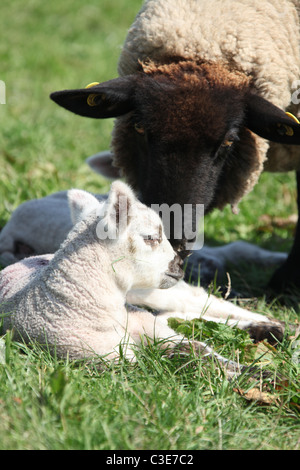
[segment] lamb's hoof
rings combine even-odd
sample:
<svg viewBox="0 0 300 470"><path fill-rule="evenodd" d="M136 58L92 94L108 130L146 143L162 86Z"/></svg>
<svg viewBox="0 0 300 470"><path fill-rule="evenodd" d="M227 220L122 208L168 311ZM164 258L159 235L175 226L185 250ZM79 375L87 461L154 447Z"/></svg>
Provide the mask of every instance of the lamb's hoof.
<svg viewBox="0 0 300 470"><path fill-rule="evenodd" d="M284 334L285 329L282 323L271 323L261 322L259 323L254 323L250 325L247 329L250 336L254 341L254 342L258 342L263 340L267 340L272 346L282 341Z"/></svg>

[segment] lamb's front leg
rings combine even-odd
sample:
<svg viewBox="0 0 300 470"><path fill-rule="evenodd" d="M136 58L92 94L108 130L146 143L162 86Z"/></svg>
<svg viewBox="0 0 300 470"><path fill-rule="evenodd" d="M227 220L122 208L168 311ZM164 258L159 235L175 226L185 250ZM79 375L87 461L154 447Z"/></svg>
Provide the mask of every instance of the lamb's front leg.
<svg viewBox="0 0 300 470"><path fill-rule="evenodd" d="M202 288L189 285L181 280L177 285L169 289L163 290L157 289L149 290L131 291L127 298L129 302L133 304L146 306L159 311L159 318L167 324L168 318L178 316L187 320L191 320L197 318L222 323L226 323L231 326L236 326L241 329L248 330L252 338L258 341L266 337L270 342L274 342L274 337L281 341L284 330L283 325L279 322L263 315L251 312L236 305L230 302L209 294Z"/></svg>
<svg viewBox="0 0 300 470"><path fill-rule="evenodd" d="M161 320L160 316L153 316L150 312L128 305L128 318L127 331L130 337L138 344L142 343L146 344L150 340L161 340L161 347L167 350L168 357L172 358L177 354L181 356L189 355L193 353L206 361L211 360L216 360L217 365L224 371L228 379L235 377L241 373L243 367L235 361L232 361L218 354L204 342L192 341L177 333ZM173 312L173 316L177 317L181 314L178 312Z"/></svg>

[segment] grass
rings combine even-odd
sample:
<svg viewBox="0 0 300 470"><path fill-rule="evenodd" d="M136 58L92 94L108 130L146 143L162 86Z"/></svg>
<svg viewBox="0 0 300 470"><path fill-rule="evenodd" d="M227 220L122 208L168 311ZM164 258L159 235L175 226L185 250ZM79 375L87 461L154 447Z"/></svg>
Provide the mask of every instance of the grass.
<svg viewBox="0 0 300 470"><path fill-rule="evenodd" d="M298 449L300 445L299 406L299 357L296 338L286 337L276 349L269 349L264 343L254 347L240 331L197 322L193 325L174 321L173 326L188 335L208 340L221 354L270 369L272 377L285 376L277 388L260 377L253 384L246 375L230 384L212 363L203 364L199 358L190 357L187 364L178 359L164 358L156 345L138 351L135 366L124 361L112 367L72 363L51 357L36 345L27 346L12 341L9 333L2 338L0 344L0 449L163 449L167 450L228 449ZM72 187L105 193L109 186L106 180L91 172L85 163L86 157L109 146L112 120L99 121L80 118L57 107L48 98L50 92L64 88L81 87L93 81L102 81L116 76L118 55L127 30L141 4L141 0L89 0L84 3L78 0L53 1L31 0L27 2L2 0L0 8L0 79L6 83L6 105L0 105L1 124L0 135L0 228L8 221L13 210L25 200ZM294 224L278 224L278 217L285 219L296 211L296 192L294 174L264 174L252 193L241 202L239 215L232 215L229 208L221 212L214 211L205 221L205 240L217 244L242 239L276 250L288 250L292 244ZM271 272L255 266L241 266L230 271L233 286L247 297L245 307L294 323L298 321L299 307L297 296L293 297L293 307L285 307L276 302L267 302L264 295L264 287ZM250 390L263 390L260 401L251 399Z"/></svg>

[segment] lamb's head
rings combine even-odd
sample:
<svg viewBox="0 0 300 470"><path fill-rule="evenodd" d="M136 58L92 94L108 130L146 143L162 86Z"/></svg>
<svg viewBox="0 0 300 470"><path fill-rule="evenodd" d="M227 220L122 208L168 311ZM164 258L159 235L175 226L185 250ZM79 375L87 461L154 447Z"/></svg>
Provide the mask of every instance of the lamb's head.
<svg viewBox="0 0 300 470"><path fill-rule="evenodd" d="M123 174L145 204L181 204L204 204L206 213L214 207L222 207L227 203L233 204L240 198L246 184L258 166L257 147L263 143L259 137L281 143L300 144L300 125L289 116L253 91L250 78L239 72L232 72L224 65L205 62L200 63L176 58L163 64L141 64L141 71L133 75L118 78L86 89L57 92L51 95L52 99L60 105L80 115L98 118L117 117L113 140L114 163L122 170ZM178 241L171 231L170 240L174 247L186 242L184 235Z"/></svg>
<svg viewBox="0 0 300 470"><path fill-rule="evenodd" d="M165 235L160 217L151 209L138 201L130 187L121 181L114 181L112 185L107 201L99 202L93 195L81 190L69 190L68 195L72 219L75 225L84 221L87 230L93 231L92 241L94 250L99 251L99 257L102 261L100 269L106 265L105 270L113 276L119 285L126 289L137 288L168 288L172 286L183 277L182 260L175 252Z"/></svg>

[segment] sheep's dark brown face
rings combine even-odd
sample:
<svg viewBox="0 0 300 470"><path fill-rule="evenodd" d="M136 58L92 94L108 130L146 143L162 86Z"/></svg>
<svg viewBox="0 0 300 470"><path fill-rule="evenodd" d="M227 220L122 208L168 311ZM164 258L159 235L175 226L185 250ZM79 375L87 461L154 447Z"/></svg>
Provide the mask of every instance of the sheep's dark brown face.
<svg viewBox="0 0 300 470"><path fill-rule="evenodd" d="M283 112L264 99L252 93L249 78L237 72L231 72L223 66L204 62L200 64L177 59L163 65L144 64L140 73L119 78L85 89L60 91L52 94L51 98L60 105L80 115L97 118L117 117L113 137L114 164L121 169L127 180L138 193L141 200L149 206L165 204L169 206L176 204L183 208L187 205L193 205L195 216L197 204L203 204L206 212L215 207L221 207L235 199L234 195L256 166L256 146L253 132L266 139L281 143L300 144L300 126ZM174 247L184 249L187 241L182 231L180 237L170 225L170 240ZM180 225L184 224L183 216Z"/></svg>
<svg viewBox="0 0 300 470"><path fill-rule="evenodd" d="M135 146L137 155L136 159L137 169L137 186L143 200L147 204L158 203L179 204L195 203L204 204L207 211L211 207L217 182L226 158L234 152L235 144L239 138L239 133L243 118L241 102L235 93L228 90L224 92L216 90L213 94L210 90L190 88L183 89L170 84L159 86L157 82L145 81L143 89L137 92L138 110L132 114L130 118L128 131L134 133Z"/></svg>
<svg viewBox="0 0 300 470"><path fill-rule="evenodd" d="M155 76L145 76L135 91L135 110L118 121L114 134L113 145L119 163L137 191L142 202L148 205L180 205L182 209L182 220L170 224L170 241L175 248L184 248L186 231L183 230L185 209L191 204L196 215L196 205L204 205L205 213L214 207L216 193L224 164L235 153L244 117L243 93L233 88L217 88L213 90L210 83L206 79L188 76L184 79L159 74ZM195 232L195 227L191 227L190 232ZM130 165L130 171L126 170Z"/></svg>

